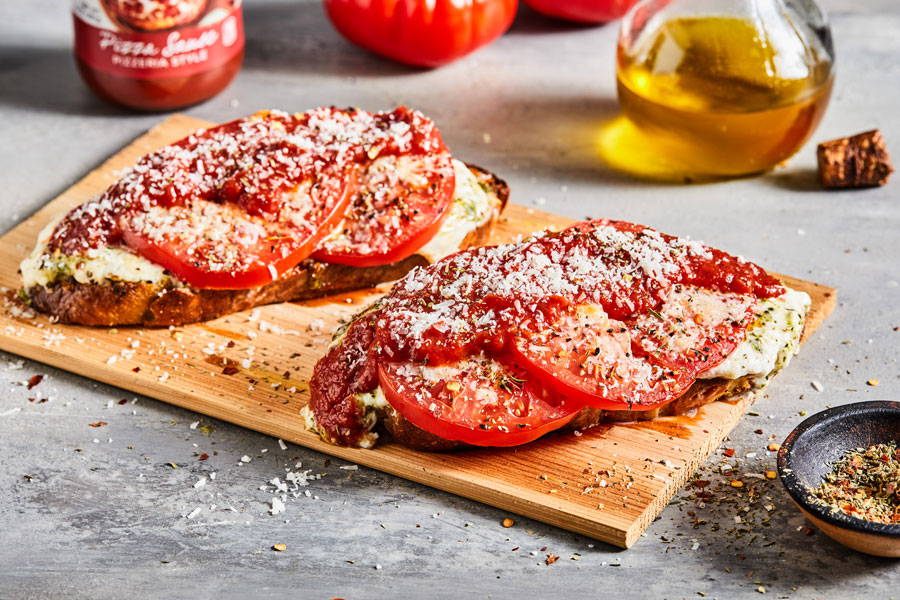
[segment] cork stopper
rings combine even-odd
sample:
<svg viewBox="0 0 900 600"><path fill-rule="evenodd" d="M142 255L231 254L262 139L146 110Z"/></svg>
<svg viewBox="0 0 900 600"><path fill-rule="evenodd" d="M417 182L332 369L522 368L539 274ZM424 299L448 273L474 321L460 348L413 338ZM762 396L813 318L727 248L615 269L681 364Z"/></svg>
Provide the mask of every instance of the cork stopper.
<svg viewBox="0 0 900 600"><path fill-rule="evenodd" d="M819 143L817 151L819 180L825 188L856 188L882 186L886 184L893 170L884 140L879 130L872 130L852 136Z"/></svg>

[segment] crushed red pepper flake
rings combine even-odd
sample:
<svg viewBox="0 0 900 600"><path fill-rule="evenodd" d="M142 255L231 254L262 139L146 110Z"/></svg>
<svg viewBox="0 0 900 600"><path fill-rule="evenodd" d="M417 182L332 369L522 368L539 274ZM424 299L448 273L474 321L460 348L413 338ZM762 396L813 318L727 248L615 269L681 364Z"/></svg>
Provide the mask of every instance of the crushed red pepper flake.
<svg viewBox="0 0 900 600"><path fill-rule="evenodd" d="M559 560L559 556L551 553L552 554L547 554L545 561L545 564L549 566L550 565L558 561Z"/></svg>
<svg viewBox="0 0 900 600"><path fill-rule="evenodd" d="M731 448L725 448L723 451L724 455L728 457L733 457L735 453L735 450Z"/></svg>
<svg viewBox="0 0 900 600"><path fill-rule="evenodd" d="M107 422L101 420L93 423L89 423L90 428L91 427L96 428L104 426L108 424Z"/></svg>
<svg viewBox="0 0 900 600"><path fill-rule="evenodd" d="M28 379L27 385L27 389L30 390L37 386L37 385L41 383L44 378L44 374L35 374Z"/></svg>
<svg viewBox="0 0 900 600"><path fill-rule="evenodd" d="M226 365L222 370L222 374L227 375L233 375L238 373L239 369L236 367L232 365Z"/></svg>

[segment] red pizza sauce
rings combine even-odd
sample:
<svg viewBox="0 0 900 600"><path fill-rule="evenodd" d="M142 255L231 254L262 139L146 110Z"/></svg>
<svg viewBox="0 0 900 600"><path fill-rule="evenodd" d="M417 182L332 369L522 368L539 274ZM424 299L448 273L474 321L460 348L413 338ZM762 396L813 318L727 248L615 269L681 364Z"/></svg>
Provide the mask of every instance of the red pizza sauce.
<svg viewBox="0 0 900 600"><path fill-rule="evenodd" d="M317 426L334 440L346 444L357 444L367 430L365 424L361 419L361 410L355 399L356 394L370 392L378 386L377 360L370 360L373 349L376 311L357 318L344 333L341 344L332 347L316 366L310 381L311 407L315 412Z"/></svg>

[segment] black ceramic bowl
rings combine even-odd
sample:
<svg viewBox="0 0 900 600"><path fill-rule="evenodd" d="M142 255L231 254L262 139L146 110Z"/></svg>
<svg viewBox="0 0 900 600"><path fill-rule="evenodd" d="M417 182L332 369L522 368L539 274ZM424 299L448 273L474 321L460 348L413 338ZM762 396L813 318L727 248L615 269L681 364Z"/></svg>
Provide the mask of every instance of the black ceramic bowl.
<svg viewBox="0 0 900 600"><path fill-rule="evenodd" d="M891 441L900 441L900 402L872 401L838 406L818 413L806 419L791 432L779 449L777 460L779 474L782 482L794 501L809 520L830 537L843 544L858 551L879 556L900 557L900 524L882 524L850 516L815 502L812 490L819 485L823 476L832 470L832 464L850 450Z"/></svg>

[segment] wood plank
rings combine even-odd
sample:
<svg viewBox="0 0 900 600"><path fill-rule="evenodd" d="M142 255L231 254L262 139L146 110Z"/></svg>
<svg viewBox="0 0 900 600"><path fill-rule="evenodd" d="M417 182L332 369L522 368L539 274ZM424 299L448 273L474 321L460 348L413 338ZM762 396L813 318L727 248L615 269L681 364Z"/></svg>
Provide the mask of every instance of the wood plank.
<svg viewBox="0 0 900 600"><path fill-rule="evenodd" d="M386 472L473 499L623 547L631 546L700 464L718 446L752 402L752 395L711 403L690 416L668 417L655 421L595 428L582 434L558 433L521 448L476 450L445 454L421 453L390 444L369 451L328 445L306 430L297 414L308 398L308 380L312 367L327 345L332 329L386 289L362 291L314 301L273 305L200 324L167 330L132 328L104 329L56 324L23 308L13 299L18 281L17 265L31 248L39 230L54 216L94 196L115 180L115 173L133 163L139 156L209 124L179 114L168 118L114 156L0 239L0 285L6 288L4 307L0 313L1 349ZM550 226L566 226L568 219L512 204L492 235L497 243ZM786 284L809 293L814 300L804 339L816 329L836 304L835 289L785 276ZM606 487L583 493L601 469L609 471ZM239 369L235 375L222 374L224 359Z"/></svg>

